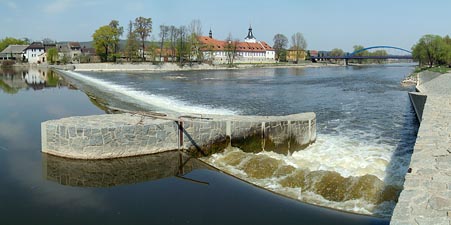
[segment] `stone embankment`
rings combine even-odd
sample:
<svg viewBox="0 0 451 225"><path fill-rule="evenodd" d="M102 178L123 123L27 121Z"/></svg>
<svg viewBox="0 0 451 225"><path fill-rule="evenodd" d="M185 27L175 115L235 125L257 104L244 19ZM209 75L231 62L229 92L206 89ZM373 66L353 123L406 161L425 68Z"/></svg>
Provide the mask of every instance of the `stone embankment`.
<svg viewBox="0 0 451 225"><path fill-rule="evenodd" d="M400 196L392 217L391 224L396 225L429 225L436 224L451 225L451 74L445 74L441 75L437 74L420 73L417 88L419 95L423 95L425 102L419 100L419 104L414 102L416 110L422 109L421 122L416 142L410 164L410 171L405 178L404 188Z"/></svg>
<svg viewBox="0 0 451 225"><path fill-rule="evenodd" d="M204 156L223 150L229 146L238 147L246 151L274 151L286 154L292 151L304 148L316 140L316 115L312 113L306 113L283 116L218 116L206 115L184 116L173 118L169 116L157 116L158 118L147 115L131 114L125 113L66 118L43 122L41 126L42 144L42 152L64 157L82 159L98 159L115 158L150 154L179 149L187 150L193 155Z"/></svg>

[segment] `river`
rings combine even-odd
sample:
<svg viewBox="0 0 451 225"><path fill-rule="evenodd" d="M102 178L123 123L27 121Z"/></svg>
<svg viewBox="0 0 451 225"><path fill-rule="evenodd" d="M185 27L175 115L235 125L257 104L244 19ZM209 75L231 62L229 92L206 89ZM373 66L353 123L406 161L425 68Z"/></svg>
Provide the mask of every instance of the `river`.
<svg viewBox="0 0 451 225"><path fill-rule="evenodd" d="M70 77L81 81L81 88L99 98L107 104L115 107L187 113L260 115L284 115L302 112L313 112L317 113L318 138L315 144L304 150L294 152L288 156L267 152L256 154L246 154L238 149L231 149L203 160L227 172L252 183L297 199L321 205L359 213L389 216L394 206L405 175L416 136L418 125L407 94L412 88L401 87L398 82L412 71L412 64L356 67L288 68L208 71L169 72L152 74L142 73L69 73ZM92 89L93 82L97 88Z"/></svg>
<svg viewBox="0 0 451 225"><path fill-rule="evenodd" d="M65 80L55 78L53 87L44 89L29 82L23 87L14 89L9 85L2 85L5 93L0 95L1 104L6 106L1 111L7 119L2 120L2 137L17 141L1 145L0 152L7 164L1 163L5 173L0 181L17 190L15 196L25 192L35 198L40 198L33 194L33 189L41 185L50 199L49 189L68 194L66 200L61 193L56 198L65 203L70 202L70 198L77 199L85 213L85 204L96 204L87 202L86 197L75 197L73 192L42 179L34 175L24 179L26 169L18 165L39 170L42 158L36 150L31 153L25 149L36 149L36 144L39 140L39 132L36 127L39 121L73 115L99 114L103 112L88 101L81 92L64 87L67 79L90 96L95 96L95 103L133 110L173 111L183 113L233 114L252 115L282 115L304 112L313 112L317 113L318 138L316 143L303 150L293 152L288 155L281 155L271 152L245 153L239 149L229 149L202 160L230 174L256 185L295 199L315 204L347 211L386 217L390 216L406 173L416 136L418 124L406 93L413 89L401 87L398 83L414 69L411 65L384 65L380 66L350 67L250 69L240 70L171 72L153 73L122 73L66 72ZM131 191L78 188L81 195L111 200L110 192L127 193ZM12 84L9 78L3 73L3 84ZM134 184L128 189L141 189L144 184ZM16 176L10 175L13 168L18 170ZM9 77L18 76L25 80L25 73ZM41 86L49 86L49 81L43 82ZM8 122L13 129L7 133ZM117 206L121 202L113 201L112 205ZM17 125L7 121L21 121ZM29 124L34 124L35 128L29 128ZM25 187L32 190L16 189ZM14 152L10 149L23 149ZM37 93L30 90L42 90ZM174 190L162 185L169 190Z"/></svg>

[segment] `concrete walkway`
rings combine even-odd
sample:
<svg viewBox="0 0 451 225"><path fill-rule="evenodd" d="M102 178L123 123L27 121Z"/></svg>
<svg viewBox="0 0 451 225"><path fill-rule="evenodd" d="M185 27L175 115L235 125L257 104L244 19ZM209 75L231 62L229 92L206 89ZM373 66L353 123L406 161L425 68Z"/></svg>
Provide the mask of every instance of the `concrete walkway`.
<svg viewBox="0 0 451 225"><path fill-rule="evenodd" d="M427 95L427 99L424 108L423 115L410 165L411 172L407 173L403 191L400 196L392 217L391 224L396 225L411 225L415 224L422 225L431 225L436 224L451 225L451 74L447 74L436 76L432 79L428 74L424 74L423 79L420 79L420 85L416 87L420 92Z"/></svg>

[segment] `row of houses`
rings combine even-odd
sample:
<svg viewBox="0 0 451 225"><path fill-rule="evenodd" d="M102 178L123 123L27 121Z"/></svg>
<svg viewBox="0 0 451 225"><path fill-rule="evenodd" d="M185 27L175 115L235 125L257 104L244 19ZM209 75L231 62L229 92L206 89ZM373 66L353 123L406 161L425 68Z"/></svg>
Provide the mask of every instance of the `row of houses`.
<svg viewBox="0 0 451 225"><path fill-rule="evenodd" d="M58 57L57 62L74 63L80 63L81 60L85 58L88 61L95 56L95 50L91 48L81 47L80 43L78 42L53 43L49 44L41 42L34 42L29 45L10 45L1 52L0 53L0 60L11 60L23 62L27 62L31 64L39 64L48 62L47 53L49 49L54 48L58 51Z"/></svg>
<svg viewBox="0 0 451 225"><path fill-rule="evenodd" d="M236 63L273 63L277 61L276 56L275 49L264 41L257 40L253 33L252 27L249 27L247 36L242 41L222 40L214 39L211 29L208 36L198 36L199 46L194 51L201 54L192 54L203 58L201 59L191 58L192 61L204 60L216 64ZM82 47L79 42L71 42L52 44L47 44L40 42L34 42L30 45L10 45L0 53L0 60L13 60L37 64L48 62L47 53L49 49L54 48L58 50L59 57L58 61L65 63L95 62L99 61L94 49ZM176 50L162 49L158 49L151 53L147 51L145 53L147 59L151 59L157 61L179 61ZM293 50L289 49L287 52L287 61L293 61L304 60L306 55L304 50ZM124 57L119 57L120 60L128 60ZM142 54L142 48L139 53Z"/></svg>

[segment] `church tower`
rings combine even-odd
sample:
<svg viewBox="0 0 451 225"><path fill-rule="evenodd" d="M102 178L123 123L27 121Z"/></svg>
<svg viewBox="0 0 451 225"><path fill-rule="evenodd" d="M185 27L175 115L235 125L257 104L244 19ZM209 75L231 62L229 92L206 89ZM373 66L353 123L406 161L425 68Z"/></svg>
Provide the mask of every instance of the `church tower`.
<svg viewBox="0 0 451 225"><path fill-rule="evenodd" d="M213 38L212 33L211 27L209 33L209 38Z"/></svg>
<svg viewBox="0 0 451 225"><path fill-rule="evenodd" d="M250 25L248 30L248 34L246 38L245 36L245 42L252 43L256 43L257 41L253 34L251 25Z"/></svg>

